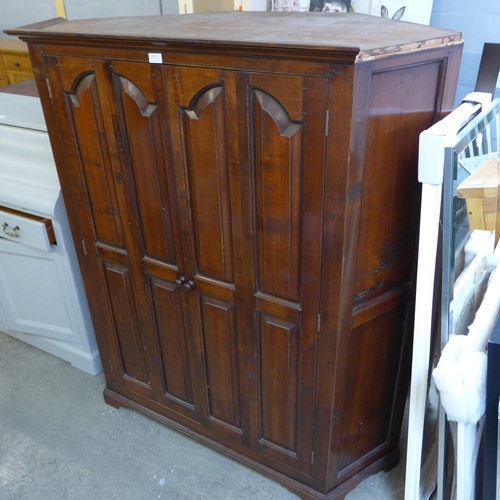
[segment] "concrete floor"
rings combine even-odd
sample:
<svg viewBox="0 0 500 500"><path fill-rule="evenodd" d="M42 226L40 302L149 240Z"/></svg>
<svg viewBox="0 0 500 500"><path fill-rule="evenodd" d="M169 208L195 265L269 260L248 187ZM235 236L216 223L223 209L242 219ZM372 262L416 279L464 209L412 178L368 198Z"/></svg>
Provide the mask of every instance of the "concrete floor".
<svg viewBox="0 0 500 500"><path fill-rule="evenodd" d="M112 408L104 403L102 396L104 381L102 374L94 377L72 368L69 364L0 332L0 500L152 500L156 499L265 500L289 500L299 498L274 481L134 411ZM367 479L347 496L347 500L390 500L404 498L404 458L398 467L387 473L381 472ZM406 439L405 429L402 438L403 458Z"/></svg>

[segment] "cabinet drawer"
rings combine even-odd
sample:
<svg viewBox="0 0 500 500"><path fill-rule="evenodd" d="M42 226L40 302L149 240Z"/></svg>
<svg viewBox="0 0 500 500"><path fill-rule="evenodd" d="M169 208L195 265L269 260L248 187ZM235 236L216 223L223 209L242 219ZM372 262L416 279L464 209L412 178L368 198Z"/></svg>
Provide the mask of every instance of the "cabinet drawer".
<svg viewBox="0 0 500 500"><path fill-rule="evenodd" d="M9 73L9 82L11 85L25 81L34 79L34 74L32 73L10 72Z"/></svg>
<svg viewBox="0 0 500 500"><path fill-rule="evenodd" d="M0 87L6 86L9 85L9 81L7 73L1 70L0 71Z"/></svg>
<svg viewBox="0 0 500 500"><path fill-rule="evenodd" d="M3 56L5 67L7 71L32 72L32 66L30 60L29 55L25 54L10 54L8 53Z"/></svg>
<svg viewBox="0 0 500 500"><path fill-rule="evenodd" d="M50 245L56 243L52 222L50 219L39 217L14 210L4 207L0 207L0 236L4 238L43 250L50 251Z"/></svg>

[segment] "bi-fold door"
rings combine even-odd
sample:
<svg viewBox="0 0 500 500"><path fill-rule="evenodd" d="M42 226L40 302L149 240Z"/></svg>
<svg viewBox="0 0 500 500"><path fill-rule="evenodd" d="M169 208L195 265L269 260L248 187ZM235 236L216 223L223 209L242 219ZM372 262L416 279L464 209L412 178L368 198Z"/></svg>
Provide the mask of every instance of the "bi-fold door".
<svg viewBox="0 0 500 500"><path fill-rule="evenodd" d="M327 84L325 79L122 62L45 56L45 62L64 147L88 257L83 264L93 285L100 332L108 347L114 390L145 405L151 401L155 410L226 445L256 453L306 474L310 474L319 293Z"/></svg>

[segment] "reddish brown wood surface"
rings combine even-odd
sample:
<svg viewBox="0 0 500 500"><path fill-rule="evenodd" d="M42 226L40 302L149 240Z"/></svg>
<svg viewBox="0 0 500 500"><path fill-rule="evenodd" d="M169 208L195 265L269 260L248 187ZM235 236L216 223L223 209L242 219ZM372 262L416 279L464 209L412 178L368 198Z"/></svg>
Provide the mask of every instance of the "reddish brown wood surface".
<svg viewBox="0 0 500 500"><path fill-rule="evenodd" d="M395 463L407 384L420 189L416 178L418 134L452 107L461 47L456 33L357 16L271 16L235 16L194 16L48 23L15 31L30 42L30 51L96 330L107 382L106 401L140 410L280 480L304 498L341 498L365 476ZM164 64L148 64L147 53L161 47ZM324 28L327 22L334 28L319 42L306 38ZM166 24L171 27L166 38L159 34ZM268 22L277 28L263 35ZM388 39L399 45L388 50ZM223 27L222 19L235 21Z"/></svg>
<svg viewBox="0 0 500 500"><path fill-rule="evenodd" d="M97 36L104 44L109 40L113 46L118 37L122 43L141 43L145 40L155 40L158 47L178 42L227 46L251 47L281 49L312 49L317 52L335 52L339 58L351 58L357 54L364 58L402 51L407 51L460 41L460 34L452 31L411 23L398 22L380 17L349 13L325 16L320 13L301 13L275 12L271 14L259 12L227 12L223 13L196 14L187 16L154 16L111 18L65 21L59 18L39 25L32 25L5 32L23 37L45 35L53 39L58 37L62 40L81 41Z"/></svg>

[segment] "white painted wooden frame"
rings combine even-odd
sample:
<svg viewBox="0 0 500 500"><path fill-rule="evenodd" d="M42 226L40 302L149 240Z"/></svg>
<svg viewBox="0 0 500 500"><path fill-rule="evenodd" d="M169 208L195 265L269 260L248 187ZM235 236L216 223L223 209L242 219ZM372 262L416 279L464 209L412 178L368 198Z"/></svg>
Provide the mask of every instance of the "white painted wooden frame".
<svg viewBox="0 0 500 500"><path fill-rule="evenodd" d="M434 489L427 484L421 484L421 467L423 434L427 394L431 338L433 294L443 182L445 154L445 148L453 145L456 134L464 124L481 109L482 96L470 95L468 101L461 105L448 116L420 135L419 156L419 180L422 184L422 199L416 294L413 351L411 381L405 495L405 500L420 500L425 492ZM435 474L426 474L427 480L434 480Z"/></svg>

